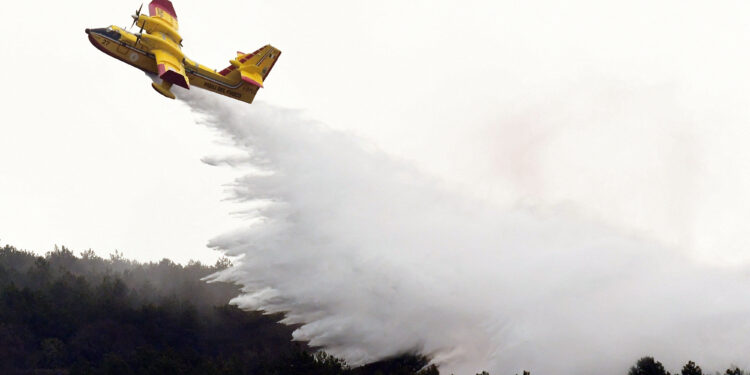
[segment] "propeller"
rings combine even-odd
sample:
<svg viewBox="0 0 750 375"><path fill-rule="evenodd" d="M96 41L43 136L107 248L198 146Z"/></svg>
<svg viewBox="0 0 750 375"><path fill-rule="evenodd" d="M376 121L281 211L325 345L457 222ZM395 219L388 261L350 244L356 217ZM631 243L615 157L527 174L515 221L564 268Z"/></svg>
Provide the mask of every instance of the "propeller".
<svg viewBox="0 0 750 375"><path fill-rule="evenodd" d="M137 38L135 43L134 46L137 47L140 40L142 36L142 33L144 29L146 23L145 20L141 26L140 31L136 34ZM140 7L132 17L133 17L134 21L130 28L132 28L137 22L141 13L141 11L143 7L143 2Z"/></svg>
<svg viewBox="0 0 750 375"><path fill-rule="evenodd" d="M137 47L139 42L140 42L145 25L145 22L144 22L140 30L137 34L135 34L137 38L135 43L134 46Z"/></svg>
<svg viewBox="0 0 750 375"><path fill-rule="evenodd" d="M141 11L143 7L143 2L140 7L132 17L134 20L132 26L131 24L131 28L135 25L139 18Z"/></svg>

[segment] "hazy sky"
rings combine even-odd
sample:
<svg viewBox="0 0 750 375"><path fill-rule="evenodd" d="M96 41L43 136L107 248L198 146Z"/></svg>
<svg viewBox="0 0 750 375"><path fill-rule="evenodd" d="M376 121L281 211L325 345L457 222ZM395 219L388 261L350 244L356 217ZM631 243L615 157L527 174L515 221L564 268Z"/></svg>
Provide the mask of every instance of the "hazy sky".
<svg viewBox="0 0 750 375"><path fill-rule="evenodd" d="M748 259L746 224L750 212L747 96L750 34L746 1L567 1L316 1L185 1L175 1L187 55L207 65L223 69L236 50L250 51L269 42L284 52L257 100L304 111L311 118L358 135L387 152L410 161L461 189L497 202L563 207L686 250L705 260L733 264ZM127 26L139 2L110 4L91 0L74 2L13 2L4 8L11 16L0 25L4 37L0 57L5 72L0 142L0 242L43 252L60 243L78 250L92 248L104 255L116 248L137 259L214 260L218 255L204 246L215 235L240 224L228 214L237 207L224 201L223 185L236 176L235 172L202 164L201 157L230 152L214 133L195 123L186 105L157 96L144 74L101 53L89 44L83 29L113 24Z"/></svg>

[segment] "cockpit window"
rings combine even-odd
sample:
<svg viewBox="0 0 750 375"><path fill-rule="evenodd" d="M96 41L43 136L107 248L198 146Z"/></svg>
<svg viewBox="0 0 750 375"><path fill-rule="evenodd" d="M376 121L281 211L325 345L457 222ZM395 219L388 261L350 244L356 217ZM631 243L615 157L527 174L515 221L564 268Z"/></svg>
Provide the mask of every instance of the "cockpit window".
<svg viewBox="0 0 750 375"><path fill-rule="evenodd" d="M93 30L112 39L116 41L120 40L121 36L120 32L119 32L112 27L111 26L104 29L97 29Z"/></svg>

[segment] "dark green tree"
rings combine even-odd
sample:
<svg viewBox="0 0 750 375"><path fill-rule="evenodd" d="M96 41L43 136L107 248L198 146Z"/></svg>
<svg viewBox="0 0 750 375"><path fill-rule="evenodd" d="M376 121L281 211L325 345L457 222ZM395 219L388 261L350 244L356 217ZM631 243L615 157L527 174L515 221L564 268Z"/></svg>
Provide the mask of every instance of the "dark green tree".
<svg viewBox="0 0 750 375"><path fill-rule="evenodd" d="M668 375L661 363L657 361L652 357L642 357L636 364L636 365L630 368L629 375Z"/></svg>
<svg viewBox="0 0 750 375"><path fill-rule="evenodd" d="M683 367L681 373L681 375L703 375L703 373L701 367L697 365L692 361L690 361L685 365Z"/></svg>
<svg viewBox="0 0 750 375"><path fill-rule="evenodd" d="M128 260L119 252L107 259L99 257L92 251L85 251L79 259L67 247L57 247L43 257L7 246L0 248L0 374L147 375L439 375L438 369L425 357L409 354L354 369L349 368L344 361L317 351L303 343L291 342L293 328L276 323L284 316L244 311L226 303L240 292L236 285L201 281L205 277L232 264L226 257L211 267L195 261L183 266L166 259L156 263L140 263Z"/></svg>

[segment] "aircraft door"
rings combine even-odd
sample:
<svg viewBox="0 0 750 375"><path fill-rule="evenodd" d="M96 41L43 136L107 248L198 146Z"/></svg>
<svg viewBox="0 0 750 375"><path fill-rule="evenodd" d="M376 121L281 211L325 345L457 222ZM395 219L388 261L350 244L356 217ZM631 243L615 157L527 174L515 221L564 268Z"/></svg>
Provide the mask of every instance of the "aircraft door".
<svg viewBox="0 0 750 375"><path fill-rule="evenodd" d="M118 44L117 51L120 55L125 55L128 53L129 49L125 46L121 44Z"/></svg>

